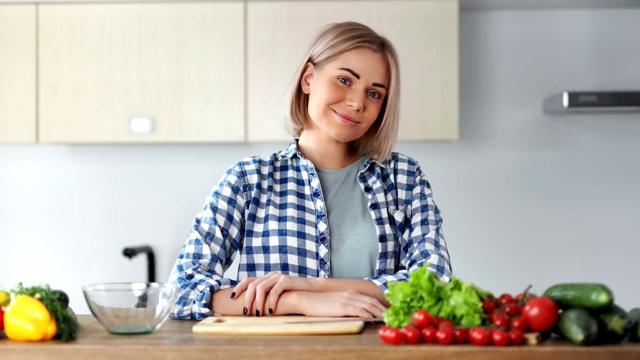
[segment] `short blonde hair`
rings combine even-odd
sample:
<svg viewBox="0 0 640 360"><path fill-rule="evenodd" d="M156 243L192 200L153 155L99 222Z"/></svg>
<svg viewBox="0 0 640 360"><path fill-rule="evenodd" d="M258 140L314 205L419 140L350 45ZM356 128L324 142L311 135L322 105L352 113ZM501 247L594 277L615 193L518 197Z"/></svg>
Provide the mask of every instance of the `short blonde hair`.
<svg viewBox="0 0 640 360"><path fill-rule="evenodd" d="M354 141L354 145L361 155L368 155L380 161L386 160L391 154L397 140L398 128L398 105L400 89L400 79L398 58L395 50L391 42L365 25L355 22L343 22L329 25L319 34L313 43L305 60L298 71L294 88L291 98L289 116L290 130L294 138L298 138L305 127L309 125L308 104L308 95L302 91L301 80L305 64L310 63L320 68L335 57L354 49L367 48L383 54L388 65L389 81L389 88L377 119L370 128L361 138Z"/></svg>

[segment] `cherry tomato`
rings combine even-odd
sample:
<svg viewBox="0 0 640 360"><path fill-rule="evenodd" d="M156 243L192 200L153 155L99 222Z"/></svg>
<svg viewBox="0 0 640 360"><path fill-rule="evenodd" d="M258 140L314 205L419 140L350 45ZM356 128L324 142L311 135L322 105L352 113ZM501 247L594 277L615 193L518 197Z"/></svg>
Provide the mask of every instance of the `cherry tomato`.
<svg viewBox="0 0 640 360"><path fill-rule="evenodd" d="M493 325L493 321L498 317L504 317L507 315L500 309L494 309L492 313L489 316L489 320Z"/></svg>
<svg viewBox="0 0 640 360"><path fill-rule="evenodd" d="M435 328L438 328L440 323L441 322L445 319L439 318L441 317L432 316L431 319L431 326Z"/></svg>
<svg viewBox="0 0 640 360"><path fill-rule="evenodd" d="M462 327L457 327L453 329L454 335L454 342L459 344L463 344L468 342L468 331L466 328Z"/></svg>
<svg viewBox="0 0 640 360"><path fill-rule="evenodd" d="M522 309L522 313L527 325L527 328L535 332L543 332L551 330L557 322L559 317L557 304L551 299L545 296L542 296L529 300Z"/></svg>
<svg viewBox="0 0 640 360"><path fill-rule="evenodd" d="M514 302L514 299L512 295L507 293L503 293L498 299L498 303L502 305L504 305L508 303Z"/></svg>
<svg viewBox="0 0 640 360"><path fill-rule="evenodd" d="M509 327L511 329L520 331L524 333L526 331L527 325L526 327L526 322L524 318L520 316L517 316L511 319L510 318Z"/></svg>
<svg viewBox="0 0 640 360"><path fill-rule="evenodd" d="M416 327L420 328L424 328L429 326L431 322L431 317L428 311L424 310L420 309L422 310L417 310L412 317L412 322Z"/></svg>
<svg viewBox="0 0 640 360"><path fill-rule="evenodd" d="M393 345L397 345L401 343L404 337L400 329L393 327L386 326L382 326L378 332L380 339L385 342Z"/></svg>
<svg viewBox="0 0 640 360"><path fill-rule="evenodd" d="M507 328L509 325L509 320L506 316L502 315L498 315L494 317L491 323L498 328Z"/></svg>
<svg viewBox="0 0 640 360"><path fill-rule="evenodd" d="M447 345L452 343L454 339L454 333L452 329L450 328L441 328L436 331L436 339L439 344L443 345Z"/></svg>
<svg viewBox="0 0 640 360"><path fill-rule="evenodd" d="M438 326L439 329L453 329L455 325L454 324L452 321L446 320L441 320Z"/></svg>
<svg viewBox="0 0 640 360"><path fill-rule="evenodd" d="M499 329L493 329L491 339L493 344L497 346L505 346L509 345L510 340L509 336L506 332Z"/></svg>
<svg viewBox="0 0 640 360"><path fill-rule="evenodd" d="M437 329L432 327L426 327L421 330L421 332L423 340L427 343L434 343L437 341L436 336Z"/></svg>
<svg viewBox="0 0 640 360"><path fill-rule="evenodd" d="M484 314L489 314L495 309L496 305L494 301L492 300L487 299L483 301L483 310Z"/></svg>
<svg viewBox="0 0 640 360"><path fill-rule="evenodd" d="M519 315L521 312L521 308L515 302L511 302L504 305L503 308L504 311L508 317L513 317Z"/></svg>
<svg viewBox="0 0 640 360"><path fill-rule="evenodd" d="M407 325L401 329L401 331L404 337L405 342L409 344L415 344L420 342L421 340L421 333L419 329L413 326L409 325Z"/></svg>
<svg viewBox="0 0 640 360"><path fill-rule="evenodd" d="M488 345L491 342L492 332L490 329L486 329L481 327L475 327L470 329L469 330L469 341L475 345L484 346Z"/></svg>
<svg viewBox="0 0 640 360"><path fill-rule="evenodd" d="M517 303L522 304L526 303L527 302L532 299L537 297L535 294L527 292L526 294L526 296L524 292L516 295L515 299Z"/></svg>
<svg viewBox="0 0 640 360"><path fill-rule="evenodd" d="M513 345L522 345L524 342L524 333L518 330L512 329L513 330L509 330L507 334L508 334L510 344Z"/></svg>

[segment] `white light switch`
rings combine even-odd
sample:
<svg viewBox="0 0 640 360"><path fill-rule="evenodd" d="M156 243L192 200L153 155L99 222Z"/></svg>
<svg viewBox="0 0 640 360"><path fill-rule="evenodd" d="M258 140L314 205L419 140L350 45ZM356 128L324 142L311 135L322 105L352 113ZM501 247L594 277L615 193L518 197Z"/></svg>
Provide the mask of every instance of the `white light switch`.
<svg viewBox="0 0 640 360"><path fill-rule="evenodd" d="M130 133L150 133L154 132L154 119L150 117L133 117L129 119L128 125Z"/></svg>

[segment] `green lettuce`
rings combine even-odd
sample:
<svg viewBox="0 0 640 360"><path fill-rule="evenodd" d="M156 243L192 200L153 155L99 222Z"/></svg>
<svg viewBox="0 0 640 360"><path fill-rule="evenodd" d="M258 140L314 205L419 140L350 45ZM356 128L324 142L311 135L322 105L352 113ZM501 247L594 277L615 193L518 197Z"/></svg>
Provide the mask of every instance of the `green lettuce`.
<svg viewBox="0 0 640 360"><path fill-rule="evenodd" d="M390 305L383 315L387 326L401 327L409 324L415 311L421 309L427 310L431 315L452 321L455 325L467 327L478 326L486 323L487 319L483 311L482 303L491 293L469 283L465 283L453 275L449 282L442 281L432 272L427 270L427 265L410 274L409 281L402 281L389 284L389 290L385 296Z"/></svg>

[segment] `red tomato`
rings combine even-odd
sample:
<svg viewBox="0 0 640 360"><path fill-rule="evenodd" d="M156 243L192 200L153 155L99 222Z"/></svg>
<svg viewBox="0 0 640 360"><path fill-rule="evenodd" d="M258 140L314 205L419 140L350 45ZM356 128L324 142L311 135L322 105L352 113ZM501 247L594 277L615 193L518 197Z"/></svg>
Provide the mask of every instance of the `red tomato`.
<svg viewBox="0 0 640 360"><path fill-rule="evenodd" d="M543 332L551 330L557 322L559 317L557 304L551 299L545 296L542 296L529 300L522 309L522 313L527 325L527 328L535 332Z"/></svg>
<svg viewBox="0 0 640 360"><path fill-rule="evenodd" d="M450 328L446 328L444 329L442 328L436 331L436 339L439 344L443 345L447 345L452 343L454 339L454 333L452 329Z"/></svg>
<svg viewBox="0 0 640 360"><path fill-rule="evenodd" d="M454 324L452 321L446 320L441 320L438 326L439 329L453 329L455 325Z"/></svg>
<svg viewBox="0 0 640 360"><path fill-rule="evenodd" d="M509 320L506 316L502 315L498 315L494 317L491 323L498 328L507 328L509 325Z"/></svg>
<svg viewBox="0 0 640 360"><path fill-rule="evenodd" d="M532 293L527 292L525 297L525 293L524 292L516 295L515 300L519 303L523 303L523 304L534 298L536 298L536 295Z"/></svg>
<svg viewBox="0 0 640 360"><path fill-rule="evenodd" d="M401 343L404 337L400 329L394 327L382 326L378 332L380 339L385 342L393 345L397 345Z"/></svg>
<svg viewBox="0 0 640 360"><path fill-rule="evenodd" d="M437 341L436 336L437 329L432 327L426 327L421 330L423 340L427 343L434 343Z"/></svg>
<svg viewBox="0 0 640 360"><path fill-rule="evenodd" d="M509 341L511 345L522 345L524 342L524 335L522 331L511 329L513 330L508 331Z"/></svg>
<svg viewBox="0 0 640 360"><path fill-rule="evenodd" d="M483 310L484 314L491 314L491 312L495 309L496 305L494 301L492 300L487 299L483 301Z"/></svg>
<svg viewBox="0 0 640 360"><path fill-rule="evenodd" d="M493 321L498 317L504 317L507 315L500 309L494 309L492 313L489 316L489 320L493 325Z"/></svg>
<svg viewBox="0 0 640 360"><path fill-rule="evenodd" d="M491 335L492 331L490 329L486 329L481 327L476 327L469 329L469 341L475 345L484 346L488 345L491 341Z"/></svg>
<svg viewBox="0 0 640 360"><path fill-rule="evenodd" d="M504 311L508 317L513 317L519 315L521 312L521 308L514 302L510 303L508 303L503 306Z"/></svg>
<svg viewBox="0 0 640 360"><path fill-rule="evenodd" d="M413 326L409 325L402 328L401 331L403 334L405 342L409 344L415 344L420 342L421 338L421 333L419 329Z"/></svg>
<svg viewBox="0 0 640 360"><path fill-rule="evenodd" d="M466 328L462 327L457 327L453 329L454 333L454 342L459 344L463 344L468 342L468 331Z"/></svg>
<svg viewBox="0 0 640 360"><path fill-rule="evenodd" d="M519 316L512 318L509 323L509 328L511 329L520 331L524 333L526 330L526 322L524 318L520 316Z"/></svg>
<svg viewBox="0 0 640 360"><path fill-rule="evenodd" d="M505 346L509 345L510 340L509 336L506 332L499 329L495 329L492 331L492 335L491 339L493 344L497 346Z"/></svg>
<svg viewBox="0 0 640 360"><path fill-rule="evenodd" d="M508 303L514 302L514 299L512 295L507 293L503 293L498 299L498 303L502 305L504 305Z"/></svg>
<svg viewBox="0 0 640 360"><path fill-rule="evenodd" d="M429 326L431 322L431 317L428 311L424 310L420 309L422 310L417 310L412 317L412 322L416 327L420 328L424 328Z"/></svg>
<svg viewBox="0 0 640 360"><path fill-rule="evenodd" d="M4 312L2 308L0 308L0 333L4 328Z"/></svg>

